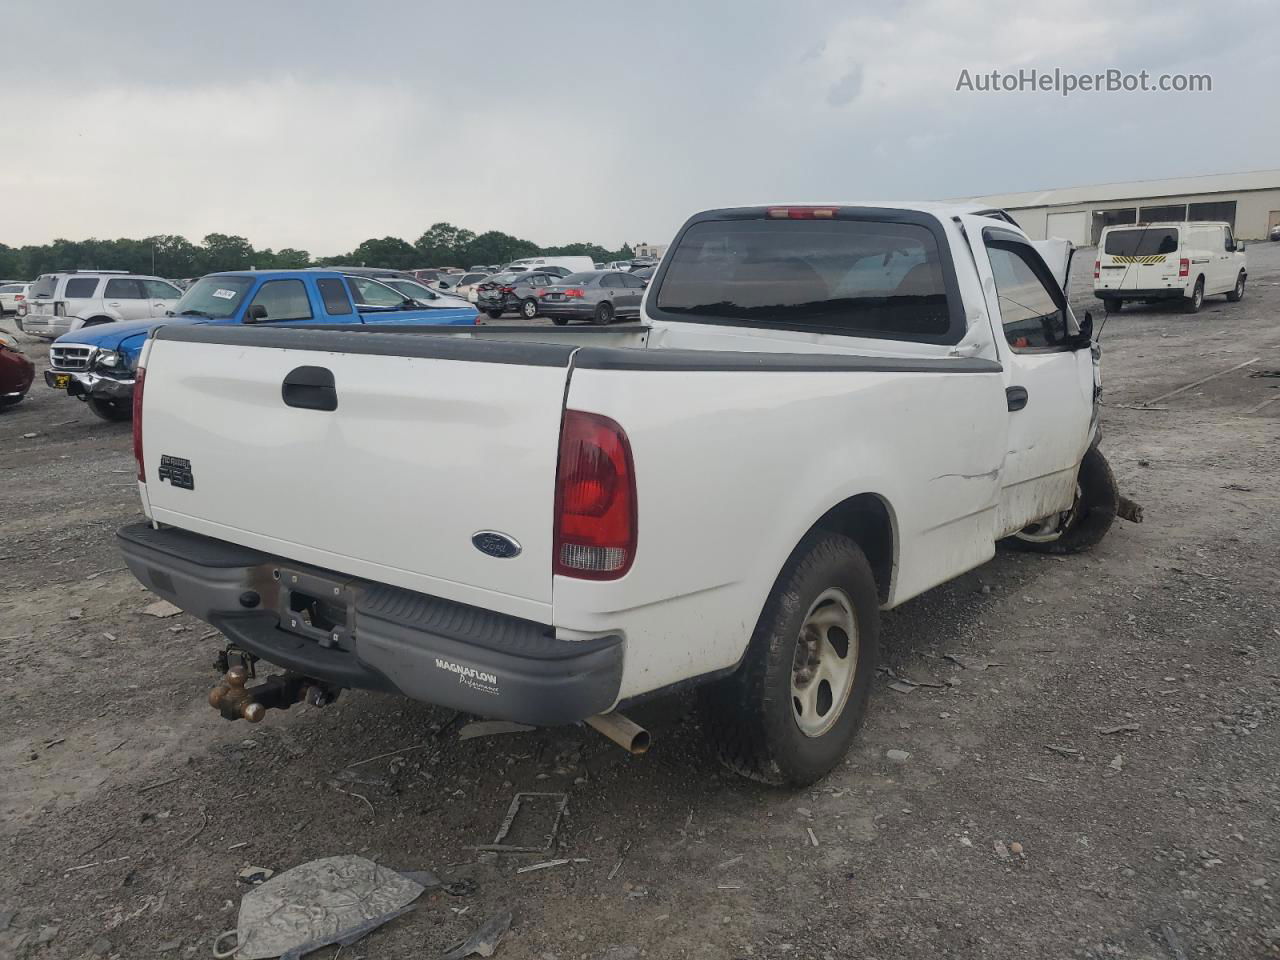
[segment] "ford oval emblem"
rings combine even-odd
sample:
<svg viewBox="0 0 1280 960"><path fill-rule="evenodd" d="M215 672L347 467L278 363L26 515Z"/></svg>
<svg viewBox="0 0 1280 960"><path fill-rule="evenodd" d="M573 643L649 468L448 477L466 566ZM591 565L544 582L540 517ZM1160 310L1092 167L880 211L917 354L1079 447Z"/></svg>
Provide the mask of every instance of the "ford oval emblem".
<svg viewBox="0 0 1280 960"><path fill-rule="evenodd" d="M522 546L513 538L500 532L489 530L483 530L475 533L472 538L473 545L481 552L489 556L502 559L514 558L522 552Z"/></svg>

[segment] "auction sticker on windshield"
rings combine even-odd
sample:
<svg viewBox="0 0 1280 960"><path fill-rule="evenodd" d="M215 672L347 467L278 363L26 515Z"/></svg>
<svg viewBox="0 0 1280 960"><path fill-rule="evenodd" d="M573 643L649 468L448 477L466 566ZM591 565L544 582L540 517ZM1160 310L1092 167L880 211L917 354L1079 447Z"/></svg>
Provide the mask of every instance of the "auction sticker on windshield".
<svg viewBox="0 0 1280 960"><path fill-rule="evenodd" d="M220 299L231 300L235 298L237 294L237 291L226 289L218 289L213 292L212 296Z"/></svg>

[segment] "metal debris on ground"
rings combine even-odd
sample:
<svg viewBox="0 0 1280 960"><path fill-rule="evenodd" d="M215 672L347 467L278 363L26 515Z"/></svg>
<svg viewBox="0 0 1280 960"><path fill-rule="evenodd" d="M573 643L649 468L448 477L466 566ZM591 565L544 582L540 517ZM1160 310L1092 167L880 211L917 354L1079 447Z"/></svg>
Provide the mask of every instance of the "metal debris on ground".
<svg viewBox="0 0 1280 960"><path fill-rule="evenodd" d="M629 840L624 842L619 859L611 870L607 879L611 881L615 879L623 866L626 856L629 851L632 842Z"/></svg>
<svg viewBox="0 0 1280 960"><path fill-rule="evenodd" d="M475 738L533 731L536 727L511 721L499 720L485 720L469 723L461 728L458 732L458 740L463 741Z"/></svg>
<svg viewBox="0 0 1280 960"><path fill-rule="evenodd" d="M568 800L567 794L547 792L522 792L516 794L501 825L493 842L476 846L476 850L509 853L536 853L547 852L553 849L557 832L563 819ZM544 844L537 846L508 844L504 842L524 805L528 800L548 799L554 802L553 819Z"/></svg>
<svg viewBox="0 0 1280 960"><path fill-rule="evenodd" d="M144 608L142 612L147 615L158 618L166 618L174 616L182 612L180 608L166 600L158 600Z"/></svg>
<svg viewBox="0 0 1280 960"><path fill-rule="evenodd" d="M1060 746L1049 744L1044 745L1046 750L1064 757L1076 759L1081 756L1081 751L1075 748Z"/></svg>
<svg viewBox="0 0 1280 960"><path fill-rule="evenodd" d="M1001 667L1006 665L1001 662L988 661L984 658L970 656L962 654L954 654L948 653L943 656L964 669L981 672L991 667Z"/></svg>
<svg viewBox="0 0 1280 960"><path fill-rule="evenodd" d="M319 859L288 869L245 893L241 900L236 929L224 932L214 943L214 957L241 960L264 960L277 957L292 958L333 943L349 945L375 928L406 912L425 888L392 870L355 855L344 855ZM234 939L234 946L226 950L222 945Z"/></svg>
<svg viewBox="0 0 1280 960"><path fill-rule="evenodd" d="M441 960L462 960L473 955L484 957L492 957L502 938L509 929L512 919L511 911L503 911L490 918L468 938L455 946L442 955Z"/></svg>
<svg viewBox="0 0 1280 960"><path fill-rule="evenodd" d="M806 831L808 836L808 839L815 848L819 846L819 842L812 828L810 827L806 827Z"/></svg>
<svg viewBox="0 0 1280 960"><path fill-rule="evenodd" d="M1132 732L1140 729L1140 725L1136 723L1126 723L1104 728L1097 728L1097 732L1102 735L1110 735L1125 732Z"/></svg>
<svg viewBox="0 0 1280 960"><path fill-rule="evenodd" d="M576 863L584 863L591 862L586 858L562 858L528 865L520 867L516 870L517 875L566 865Z"/></svg>

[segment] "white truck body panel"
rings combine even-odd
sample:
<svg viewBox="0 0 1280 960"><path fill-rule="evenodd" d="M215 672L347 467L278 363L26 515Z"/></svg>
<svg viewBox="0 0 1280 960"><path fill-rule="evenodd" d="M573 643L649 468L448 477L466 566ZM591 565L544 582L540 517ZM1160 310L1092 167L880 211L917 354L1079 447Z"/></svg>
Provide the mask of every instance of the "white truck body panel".
<svg viewBox="0 0 1280 960"><path fill-rule="evenodd" d="M548 619L551 599L551 503L565 370L558 367L462 363L424 358L358 355L157 341L150 344L147 396L166 398L146 411L145 446L149 456L173 455L191 459L196 489L190 492L161 482L147 485L151 517L156 521L325 567L531 619ZM296 409L280 403L282 379L293 369L308 364L332 368L342 400L331 413ZM508 531L523 547L521 555L499 564L468 546L473 533L487 528Z"/></svg>

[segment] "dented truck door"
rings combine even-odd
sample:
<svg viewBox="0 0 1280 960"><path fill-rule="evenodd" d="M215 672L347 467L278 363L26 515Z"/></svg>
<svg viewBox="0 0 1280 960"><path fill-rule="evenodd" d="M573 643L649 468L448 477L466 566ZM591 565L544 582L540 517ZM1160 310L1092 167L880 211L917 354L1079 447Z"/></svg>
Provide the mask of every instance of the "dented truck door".
<svg viewBox="0 0 1280 960"><path fill-rule="evenodd" d="M1070 509L1075 496L1077 468L1089 442L1094 383L1091 352L1073 342L1078 330L1059 280L1040 251L1020 235L979 217L962 218L982 278L984 294L994 325L1005 377L1009 424L1006 456L995 536L1006 536L1055 513ZM1063 257L1059 263L1064 270L1070 257Z"/></svg>

